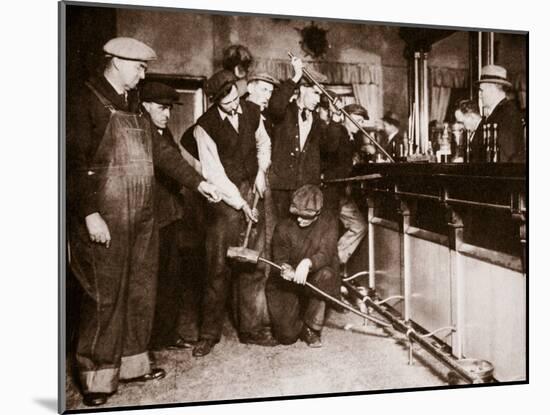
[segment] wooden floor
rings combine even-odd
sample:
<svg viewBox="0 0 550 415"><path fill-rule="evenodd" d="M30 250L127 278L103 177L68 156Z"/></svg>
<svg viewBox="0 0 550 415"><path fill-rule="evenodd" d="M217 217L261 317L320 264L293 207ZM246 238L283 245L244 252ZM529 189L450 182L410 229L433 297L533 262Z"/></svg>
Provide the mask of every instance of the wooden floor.
<svg viewBox="0 0 550 415"><path fill-rule="evenodd" d="M414 366L408 365L408 349L403 335L371 325L364 325L363 319L350 313L342 314L331 312L322 336L323 347L319 349L310 349L302 341L292 345L269 348L239 343L234 329L228 321L225 325L223 338L210 354L201 358L193 358L190 350L156 352L157 366L167 369L167 377L162 380L140 384L120 385L117 393L110 398L106 407L211 401L350 392L355 391L378 391L447 385L448 370L416 345ZM67 409L84 409L80 395L69 373L66 384Z"/></svg>

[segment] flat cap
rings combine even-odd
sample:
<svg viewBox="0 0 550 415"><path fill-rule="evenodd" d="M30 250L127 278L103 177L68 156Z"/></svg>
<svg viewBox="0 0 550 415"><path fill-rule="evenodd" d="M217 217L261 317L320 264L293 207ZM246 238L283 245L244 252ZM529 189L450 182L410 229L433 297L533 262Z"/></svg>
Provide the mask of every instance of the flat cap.
<svg viewBox="0 0 550 415"><path fill-rule="evenodd" d="M234 84L237 80L236 76L230 71L226 70L220 70L210 77L206 82L205 88L205 92L210 99L216 101L220 96L220 95L226 86L230 84Z"/></svg>
<svg viewBox="0 0 550 415"><path fill-rule="evenodd" d="M118 37L110 40L103 46L104 52L108 55L128 60L144 61L144 62L156 60L157 56L154 50L144 43L133 38L125 37Z"/></svg>
<svg viewBox="0 0 550 415"><path fill-rule="evenodd" d="M350 104L343 107L343 108L347 113L351 115L353 114L358 115L362 117L366 120L369 120L368 111L362 106L358 104Z"/></svg>
<svg viewBox="0 0 550 415"><path fill-rule="evenodd" d="M294 215L306 218L313 218L319 214L323 206L323 194L320 188L315 185L304 185L296 190L293 194L290 209L290 213L294 214Z"/></svg>
<svg viewBox="0 0 550 415"><path fill-rule="evenodd" d="M165 84L158 82L147 82L143 87L141 93L141 102L152 102L165 105L182 104L181 102L178 102L179 98L177 91L173 88Z"/></svg>
<svg viewBox="0 0 550 415"><path fill-rule="evenodd" d="M267 73L265 72L252 72L248 77L248 82L257 81L262 81L275 85L279 85L280 83L279 81Z"/></svg>

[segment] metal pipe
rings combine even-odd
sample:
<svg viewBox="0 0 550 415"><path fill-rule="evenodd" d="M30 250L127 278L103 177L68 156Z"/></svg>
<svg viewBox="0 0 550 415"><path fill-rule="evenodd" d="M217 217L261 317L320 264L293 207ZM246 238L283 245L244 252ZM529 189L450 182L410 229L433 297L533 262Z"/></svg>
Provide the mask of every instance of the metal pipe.
<svg viewBox="0 0 550 415"><path fill-rule="evenodd" d="M415 342L446 366L457 373L463 379L470 383L474 383L479 380L473 376L458 364L453 358L448 356L438 349L433 346L430 342L426 340L412 328L379 305L369 297L365 297L365 302L367 306L372 308L379 314L389 321L396 330L406 334L408 339ZM348 283L344 283L349 290L357 296L361 297L353 285ZM410 348L408 352L413 352Z"/></svg>
<svg viewBox="0 0 550 415"><path fill-rule="evenodd" d="M489 32L488 35L488 57L487 61L489 65L493 65L494 63L494 32Z"/></svg>
<svg viewBox="0 0 550 415"><path fill-rule="evenodd" d="M429 97L428 80L429 76L428 67L428 53L424 51L423 55L423 59L422 84L423 89L422 100L422 107L421 142L422 144L420 153L425 154L428 148L429 134L428 130L429 120Z"/></svg>
<svg viewBox="0 0 550 415"><path fill-rule="evenodd" d="M420 129L419 104L420 100L419 81L419 66L420 52L415 52L414 55L414 108L414 142L420 147Z"/></svg>
<svg viewBox="0 0 550 415"><path fill-rule="evenodd" d="M479 31L481 32L478 32L478 72L477 70L478 76L478 80L480 80L481 75L481 71L483 64L483 32ZM478 94L478 109L480 114L483 115L483 109L481 97L479 93Z"/></svg>
<svg viewBox="0 0 550 415"><path fill-rule="evenodd" d="M341 112L362 132L370 141L376 147L387 157L390 162L395 162L393 158L389 155L377 141L368 134L364 128L347 113L344 109L340 109ZM318 87L323 94L328 98L331 103L335 106L336 99L332 97L318 81L313 78L306 68L303 68L303 73L314 85ZM294 56L291 52L287 52L292 59Z"/></svg>
<svg viewBox="0 0 550 415"><path fill-rule="evenodd" d="M490 208L502 210L511 210L511 206L506 205L494 204L483 202L478 202L459 199L449 198L448 198L444 201L453 204L457 204L462 205L479 207Z"/></svg>
<svg viewBox="0 0 550 415"><path fill-rule="evenodd" d="M375 284L376 280L375 273L375 258L374 235L374 225L372 221L374 217L374 208L371 203L368 207L368 236L367 234L368 242L368 258L369 280L369 288L373 291L375 288Z"/></svg>
<svg viewBox="0 0 550 415"><path fill-rule="evenodd" d="M405 321L410 321L411 301L412 290L411 285L412 276L411 267L411 236L407 232L409 225L409 217L403 214L403 285L404 307L404 315Z"/></svg>
<svg viewBox="0 0 550 415"><path fill-rule="evenodd" d="M465 301L465 284L464 277L465 271L464 260L460 252L457 251L453 254L455 255L456 295L456 344L455 342L456 350L455 354L461 359L463 356L463 345L464 341L463 334L465 326L465 310L466 306Z"/></svg>
<svg viewBox="0 0 550 415"><path fill-rule="evenodd" d="M461 199L449 198L443 199L439 196L410 192L402 191L393 191L385 189L374 188L372 191L380 193L384 193L393 194L400 196L406 196L414 198L446 202L452 204L457 204L462 205L479 207L496 209L503 210L511 210L511 206L507 205L494 204L483 202L470 201Z"/></svg>
<svg viewBox="0 0 550 415"><path fill-rule="evenodd" d="M368 275L369 275L369 272L367 271L362 271L357 273L352 275L353 276L346 277L341 280L346 281L350 281L357 278L361 276Z"/></svg>
<svg viewBox="0 0 550 415"><path fill-rule="evenodd" d="M360 311L359 311L345 303L328 294L306 281L305 285L323 297L340 306L365 319L372 321L377 324L384 327L391 327L391 325L385 322L370 316ZM258 257L258 261L263 262L277 269L281 270L283 268L281 266L269 260L262 257Z"/></svg>
<svg viewBox="0 0 550 415"><path fill-rule="evenodd" d="M404 298L403 296L399 295L394 295L382 300L377 302L378 305L381 305L389 301L396 299L403 300Z"/></svg>
<svg viewBox="0 0 550 415"><path fill-rule="evenodd" d="M336 179L323 180L323 183L340 183L363 181L373 180L377 179L382 178L382 174L375 173L373 174L363 175L346 178Z"/></svg>

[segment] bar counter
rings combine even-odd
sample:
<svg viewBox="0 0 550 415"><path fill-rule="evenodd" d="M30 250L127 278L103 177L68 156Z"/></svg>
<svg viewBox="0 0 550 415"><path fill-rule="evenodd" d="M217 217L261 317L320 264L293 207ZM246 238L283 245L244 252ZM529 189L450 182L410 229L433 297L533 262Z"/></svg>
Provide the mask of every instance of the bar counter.
<svg viewBox="0 0 550 415"><path fill-rule="evenodd" d="M363 208L368 221L369 231L362 266L369 270L368 287L381 299L398 296L388 303L408 321L430 332L439 329L438 340L447 344L456 358L473 358L487 360L494 365L494 378L499 381L525 380L526 374L526 348L527 306L526 261L527 184L525 164L484 164L374 163L355 166L352 180L354 197Z"/></svg>

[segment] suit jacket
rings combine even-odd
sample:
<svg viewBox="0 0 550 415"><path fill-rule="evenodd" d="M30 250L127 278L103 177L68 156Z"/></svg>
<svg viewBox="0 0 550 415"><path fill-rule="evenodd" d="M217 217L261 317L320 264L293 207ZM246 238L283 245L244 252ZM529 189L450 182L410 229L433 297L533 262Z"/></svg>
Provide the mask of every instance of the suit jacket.
<svg viewBox="0 0 550 415"><path fill-rule="evenodd" d="M482 162L486 162L486 156L487 158L486 152L483 141L483 122L480 122L472 137L469 145L470 147L469 159L467 160L470 162L478 163Z"/></svg>
<svg viewBox="0 0 550 415"><path fill-rule="evenodd" d="M497 123L498 127L498 140L500 147L500 162L525 162L525 144L523 128L521 118L521 114L513 102L504 98L494 109L492 113L487 118L485 124L492 124Z"/></svg>
<svg viewBox="0 0 550 415"><path fill-rule="evenodd" d="M323 147L321 152L322 162L322 172L325 180L334 179L345 178L350 176L353 168L353 158L355 154L360 152L361 146L361 140L356 138L351 140L347 130L342 124L331 122L328 126L325 139L326 144Z"/></svg>
<svg viewBox="0 0 550 415"><path fill-rule="evenodd" d="M302 150L300 150L298 116L298 108L295 102L288 102L288 95L284 95L285 89L281 87L274 92L270 101L269 113L272 124L270 133L272 141L272 163L270 173L270 184L272 189L279 190L294 190L305 184L320 184L321 167L320 152L326 145L326 124L321 120L316 112L312 113L313 119L311 128ZM293 84L290 80L286 85Z"/></svg>
<svg viewBox="0 0 550 415"><path fill-rule="evenodd" d="M159 169L155 171L155 209L158 221L159 227L164 227L175 221L184 218L184 211L183 207L184 201L180 191L181 186L173 179ZM162 140L179 152L177 145L173 140L173 135L167 127L161 135L153 125L153 140Z"/></svg>

